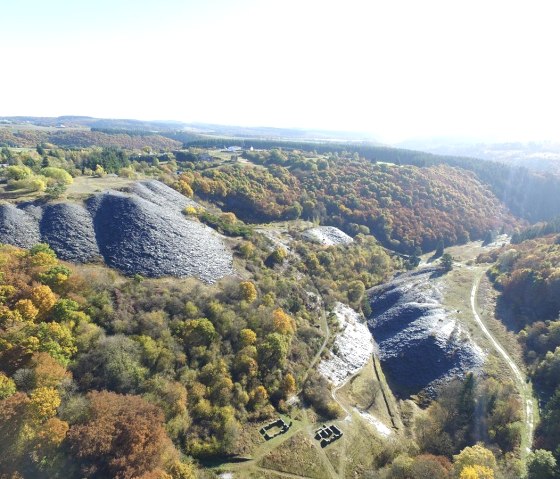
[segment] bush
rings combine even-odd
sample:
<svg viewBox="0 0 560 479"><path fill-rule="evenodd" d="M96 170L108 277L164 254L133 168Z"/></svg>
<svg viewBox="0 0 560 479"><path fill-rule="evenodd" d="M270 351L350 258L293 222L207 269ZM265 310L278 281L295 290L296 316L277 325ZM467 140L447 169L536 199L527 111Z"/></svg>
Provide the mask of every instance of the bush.
<svg viewBox="0 0 560 479"><path fill-rule="evenodd" d="M48 178L51 178L57 182L63 184L68 185L73 183L73 179L71 175L66 171L60 168L50 167L46 167L41 170L42 175Z"/></svg>

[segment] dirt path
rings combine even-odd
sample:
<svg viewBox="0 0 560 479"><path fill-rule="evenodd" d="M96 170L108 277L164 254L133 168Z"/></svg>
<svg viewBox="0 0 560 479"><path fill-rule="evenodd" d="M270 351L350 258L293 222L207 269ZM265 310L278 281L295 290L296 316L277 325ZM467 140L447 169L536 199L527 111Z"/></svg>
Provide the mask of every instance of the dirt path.
<svg viewBox="0 0 560 479"><path fill-rule="evenodd" d="M519 389L522 398L525 404L526 437L525 439L526 443L525 452L530 453L534 430L534 405L530 386L526 382L524 375L506 351L494 337L483 322L476 309L476 297L481 278L484 273L483 271L475 276L472 287L470 297L470 303L473 316L482 331L492 344L494 348L502 357L512 371Z"/></svg>
<svg viewBox="0 0 560 479"><path fill-rule="evenodd" d="M310 372L314 369L322 354L330 338L330 330L327 319L326 313L323 304L322 305L321 320L321 328L325 335L323 342L317 353L315 355L309 365L306 371L302 377L300 390L296 394L300 394ZM320 298L321 304L324 301Z"/></svg>

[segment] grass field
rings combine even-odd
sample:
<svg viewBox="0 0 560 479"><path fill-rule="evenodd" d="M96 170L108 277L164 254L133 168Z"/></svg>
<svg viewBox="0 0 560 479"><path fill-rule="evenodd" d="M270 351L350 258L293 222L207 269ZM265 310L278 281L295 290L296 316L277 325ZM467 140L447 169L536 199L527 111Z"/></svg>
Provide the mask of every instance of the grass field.
<svg viewBox="0 0 560 479"><path fill-rule="evenodd" d="M120 189L131 184L137 180L111 176L98 177L86 176L80 176L75 178L72 184L68 186L67 190L60 198L60 200L68 199L69 200L80 200L85 198L92 194L110 189ZM30 191L25 189L9 190L5 182L0 185L0 200L16 203L34 201L45 197L45 193Z"/></svg>

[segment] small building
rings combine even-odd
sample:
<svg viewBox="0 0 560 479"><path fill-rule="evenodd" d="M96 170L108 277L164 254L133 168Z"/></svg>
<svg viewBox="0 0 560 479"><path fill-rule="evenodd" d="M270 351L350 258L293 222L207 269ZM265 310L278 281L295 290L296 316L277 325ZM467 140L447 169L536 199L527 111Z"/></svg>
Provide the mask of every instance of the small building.
<svg viewBox="0 0 560 479"><path fill-rule="evenodd" d="M343 434L341 430L337 426L333 425L327 426L323 424L323 427L316 431L314 438L319 441L322 448L323 448L339 439Z"/></svg>

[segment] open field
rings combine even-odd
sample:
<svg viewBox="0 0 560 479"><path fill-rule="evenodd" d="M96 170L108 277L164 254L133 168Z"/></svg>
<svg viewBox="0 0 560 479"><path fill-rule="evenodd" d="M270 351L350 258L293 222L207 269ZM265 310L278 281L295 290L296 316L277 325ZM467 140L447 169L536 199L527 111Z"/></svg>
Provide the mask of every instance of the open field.
<svg viewBox="0 0 560 479"><path fill-rule="evenodd" d="M76 198L85 197L91 194L109 189L113 189L117 190L128 186L138 180L118 177L114 176L95 177L91 176L82 176L74 178L73 182L68 188L65 195L69 198Z"/></svg>
<svg viewBox="0 0 560 479"><path fill-rule="evenodd" d="M90 176L80 176L75 178L73 183L69 185L66 191L61 197L61 199L80 200L85 198L92 194L110 189L119 190L139 180L135 179L130 179L113 176L96 177ZM38 200L44 196L43 192L30 191L26 189L22 189L12 190L8 189L6 183L0 183L0 200L2 200L14 203L18 203Z"/></svg>

